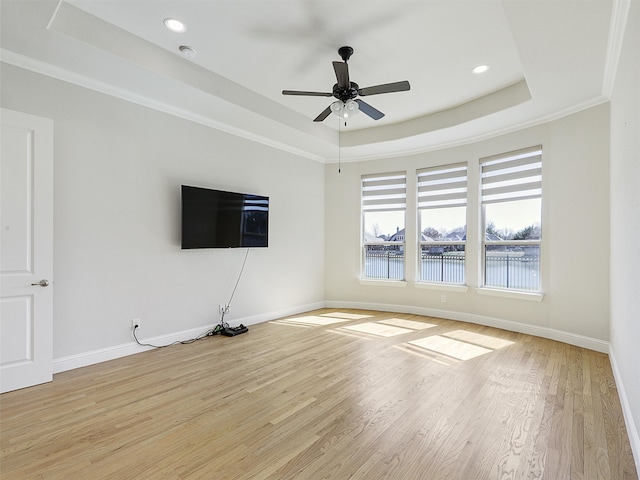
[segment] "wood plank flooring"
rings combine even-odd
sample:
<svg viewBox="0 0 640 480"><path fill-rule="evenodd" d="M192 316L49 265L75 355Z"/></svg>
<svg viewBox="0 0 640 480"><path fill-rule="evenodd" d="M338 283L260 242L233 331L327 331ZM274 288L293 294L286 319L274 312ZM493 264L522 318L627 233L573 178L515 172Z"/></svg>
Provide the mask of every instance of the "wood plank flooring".
<svg viewBox="0 0 640 480"><path fill-rule="evenodd" d="M475 480L485 479L638 480L612 372L607 355L549 340L471 324L421 316L356 310L324 309L249 327L249 333L232 338L212 337L190 344L155 350L55 375L54 382L1 395L1 479L258 479Z"/></svg>

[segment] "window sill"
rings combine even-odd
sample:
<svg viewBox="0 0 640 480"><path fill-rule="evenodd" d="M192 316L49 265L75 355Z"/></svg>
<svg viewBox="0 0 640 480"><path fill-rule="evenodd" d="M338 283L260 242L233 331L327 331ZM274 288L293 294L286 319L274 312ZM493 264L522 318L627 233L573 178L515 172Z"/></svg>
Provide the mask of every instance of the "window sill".
<svg viewBox="0 0 640 480"><path fill-rule="evenodd" d="M476 292L481 295L491 296L516 299L529 301L536 302L541 302L544 298L544 294L540 293L531 292L513 291L497 289L487 288L477 288Z"/></svg>
<svg viewBox="0 0 640 480"><path fill-rule="evenodd" d="M465 293L469 290L467 285L461 285L441 283L414 282L414 285L416 288L433 290L454 292Z"/></svg>
<svg viewBox="0 0 640 480"><path fill-rule="evenodd" d="M391 280L382 280L364 279L360 279L360 284L363 285L377 286L394 287L407 287L407 281Z"/></svg>

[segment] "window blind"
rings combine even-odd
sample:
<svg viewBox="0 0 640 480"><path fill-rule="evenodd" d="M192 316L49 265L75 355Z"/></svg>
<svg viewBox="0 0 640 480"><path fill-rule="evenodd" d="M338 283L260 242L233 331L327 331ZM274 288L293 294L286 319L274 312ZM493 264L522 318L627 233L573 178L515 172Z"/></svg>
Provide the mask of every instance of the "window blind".
<svg viewBox="0 0 640 480"><path fill-rule="evenodd" d="M423 209L466 206L467 202L467 165L464 163L422 169L417 171L418 205L418 209Z"/></svg>
<svg viewBox="0 0 640 480"><path fill-rule="evenodd" d="M364 212L397 211L406 209L406 172L397 172L391 173L362 176L362 207Z"/></svg>
<svg viewBox="0 0 640 480"><path fill-rule="evenodd" d="M538 146L485 158L480 160L481 170L481 181L482 203L485 204L537 198L542 198L542 146Z"/></svg>

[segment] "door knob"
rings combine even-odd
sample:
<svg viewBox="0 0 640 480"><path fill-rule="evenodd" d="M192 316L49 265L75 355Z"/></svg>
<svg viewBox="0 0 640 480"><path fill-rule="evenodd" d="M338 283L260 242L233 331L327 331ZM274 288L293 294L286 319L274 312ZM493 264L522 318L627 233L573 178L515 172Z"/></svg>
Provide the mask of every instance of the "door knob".
<svg viewBox="0 0 640 480"><path fill-rule="evenodd" d="M45 279L41 279L38 283L33 283L30 285L35 286L47 287L49 285L49 281Z"/></svg>

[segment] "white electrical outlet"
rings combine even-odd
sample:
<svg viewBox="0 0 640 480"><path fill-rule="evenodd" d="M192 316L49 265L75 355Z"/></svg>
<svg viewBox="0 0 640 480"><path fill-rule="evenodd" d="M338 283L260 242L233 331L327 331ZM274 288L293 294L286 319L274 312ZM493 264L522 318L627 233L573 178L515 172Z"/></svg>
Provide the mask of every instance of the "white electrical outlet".
<svg viewBox="0 0 640 480"><path fill-rule="evenodd" d="M133 318L131 322L131 326L132 330L136 329L141 327L141 319L137 318Z"/></svg>
<svg viewBox="0 0 640 480"><path fill-rule="evenodd" d="M221 314L226 313L228 312L226 304L219 304L219 313Z"/></svg>
<svg viewBox="0 0 640 480"><path fill-rule="evenodd" d="M447 301L446 295L441 295L441 302L444 303Z"/></svg>

